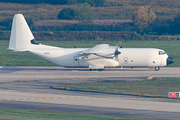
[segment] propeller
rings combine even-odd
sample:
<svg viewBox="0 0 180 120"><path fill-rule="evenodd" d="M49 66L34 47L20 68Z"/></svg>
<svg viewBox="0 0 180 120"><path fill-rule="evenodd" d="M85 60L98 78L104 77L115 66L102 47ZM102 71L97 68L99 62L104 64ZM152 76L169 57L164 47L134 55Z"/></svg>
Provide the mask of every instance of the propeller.
<svg viewBox="0 0 180 120"><path fill-rule="evenodd" d="M115 60L118 61L118 55L122 53L118 51L118 46L116 46L114 54Z"/></svg>
<svg viewBox="0 0 180 120"><path fill-rule="evenodd" d="M119 43L120 47L118 47L118 44L116 44L116 46L114 54L115 60L118 61L118 55L122 53L118 51L118 48L123 48L122 47L122 38L120 42L119 40Z"/></svg>

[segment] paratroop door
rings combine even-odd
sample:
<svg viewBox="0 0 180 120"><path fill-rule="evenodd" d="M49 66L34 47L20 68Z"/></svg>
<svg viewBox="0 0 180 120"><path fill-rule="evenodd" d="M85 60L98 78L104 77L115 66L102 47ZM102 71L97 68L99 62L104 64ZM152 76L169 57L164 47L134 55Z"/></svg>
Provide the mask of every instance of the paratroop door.
<svg viewBox="0 0 180 120"><path fill-rule="evenodd" d="M74 57L74 66L79 66L79 58L78 57Z"/></svg>

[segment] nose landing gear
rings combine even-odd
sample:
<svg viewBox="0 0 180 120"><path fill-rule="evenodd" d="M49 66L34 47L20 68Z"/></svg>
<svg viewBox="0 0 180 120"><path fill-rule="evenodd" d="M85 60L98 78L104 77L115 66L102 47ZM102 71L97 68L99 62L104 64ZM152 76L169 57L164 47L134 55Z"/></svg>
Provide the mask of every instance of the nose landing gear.
<svg viewBox="0 0 180 120"><path fill-rule="evenodd" d="M158 71L160 70L160 67L155 67L155 70Z"/></svg>

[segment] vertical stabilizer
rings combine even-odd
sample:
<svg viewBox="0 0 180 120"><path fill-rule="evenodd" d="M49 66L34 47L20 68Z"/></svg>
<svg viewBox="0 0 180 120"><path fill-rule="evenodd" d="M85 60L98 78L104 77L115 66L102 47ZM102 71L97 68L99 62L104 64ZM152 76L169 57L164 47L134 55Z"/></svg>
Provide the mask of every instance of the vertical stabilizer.
<svg viewBox="0 0 180 120"><path fill-rule="evenodd" d="M10 40L9 44L9 48L7 49L9 49L17 51L26 51L26 50L31 48L32 46L31 41L33 40L34 42L34 36L33 36L31 31L23 15L21 14L16 14L13 19L12 27L11 32Z"/></svg>

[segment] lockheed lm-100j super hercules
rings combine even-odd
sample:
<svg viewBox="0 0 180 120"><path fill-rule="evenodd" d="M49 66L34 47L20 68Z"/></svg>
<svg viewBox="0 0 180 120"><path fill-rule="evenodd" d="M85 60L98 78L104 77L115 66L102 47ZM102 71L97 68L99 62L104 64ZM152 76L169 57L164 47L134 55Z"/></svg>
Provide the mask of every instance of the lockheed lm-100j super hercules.
<svg viewBox="0 0 180 120"><path fill-rule="evenodd" d="M32 33L25 20L22 14L16 14L13 19L13 21L10 39L9 46L8 50L9 49L15 51L29 52L30 53L48 61L60 66L67 67L75 67L79 68L82 67L86 67L92 70L96 69L101 70L111 67L154 67L157 71L159 70L161 66L165 66L170 64L174 62L174 58L168 56L164 51L160 49L150 48L119 48L114 46L110 46L107 44L100 44L90 48L66 48L56 47L39 44L37 44Z"/></svg>

